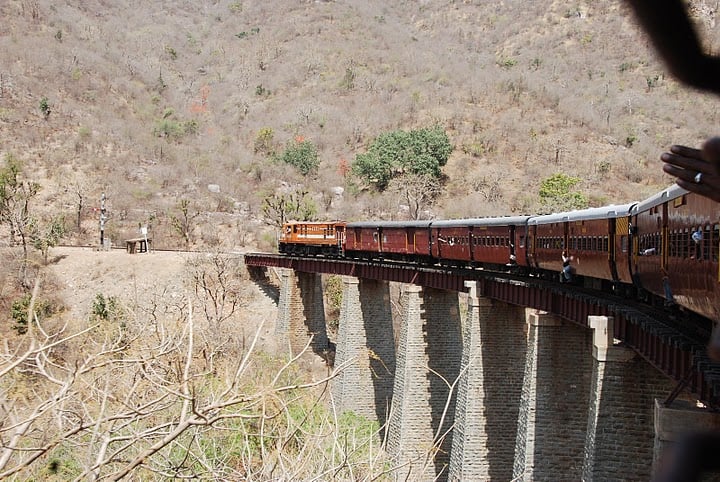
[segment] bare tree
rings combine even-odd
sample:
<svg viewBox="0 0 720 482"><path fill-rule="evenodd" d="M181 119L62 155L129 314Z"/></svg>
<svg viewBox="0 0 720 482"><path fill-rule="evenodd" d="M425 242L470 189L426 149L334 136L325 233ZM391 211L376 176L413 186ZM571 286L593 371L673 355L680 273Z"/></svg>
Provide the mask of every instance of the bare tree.
<svg viewBox="0 0 720 482"><path fill-rule="evenodd" d="M399 194L403 200L407 203L410 218L414 220L419 220L425 215L425 211L430 207L441 191L440 181L435 177L427 175L407 173L391 181L390 190Z"/></svg>
<svg viewBox="0 0 720 482"><path fill-rule="evenodd" d="M30 228L34 221L30 211L30 202L38 193L41 187L38 183L22 179L22 165L12 154L7 154L5 158L5 165L0 171L0 223L6 224L9 229L11 244L16 245L18 238L23 251L23 261L20 275L24 285L27 279L28 240Z"/></svg>
<svg viewBox="0 0 720 482"><path fill-rule="evenodd" d="M177 215L173 214L170 215L171 224L174 229L182 238L186 247L190 245L192 231L194 227L194 220L198 217L200 213L196 211L191 211L190 201L187 199L181 199L178 208L180 212Z"/></svg>

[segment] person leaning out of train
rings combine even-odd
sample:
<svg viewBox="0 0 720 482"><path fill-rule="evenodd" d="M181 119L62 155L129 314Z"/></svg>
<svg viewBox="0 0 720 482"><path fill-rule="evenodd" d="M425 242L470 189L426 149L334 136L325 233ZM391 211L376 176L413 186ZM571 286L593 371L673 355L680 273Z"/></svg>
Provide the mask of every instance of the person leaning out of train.
<svg viewBox="0 0 720 482"><path fill-rule="evenodd" d="M562 263L563 268L561 274L561 283L570 283L572 280L572 270L571 263L572 257L568 255L567 251L562 251Z"/></svg>

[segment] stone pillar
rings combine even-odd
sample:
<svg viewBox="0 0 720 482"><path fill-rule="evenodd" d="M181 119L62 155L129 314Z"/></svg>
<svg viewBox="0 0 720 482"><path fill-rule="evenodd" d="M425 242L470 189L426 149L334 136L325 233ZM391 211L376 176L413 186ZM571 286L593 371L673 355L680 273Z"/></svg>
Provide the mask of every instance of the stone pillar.
<svg viewBox="0 0 720 482"><path fill-rule="evenodd" d="M388 434L388 450L399 469L396 478L406 480L446 480L452 439L451 428L454 422L454 395L450 391L450 385L454 384L459 374L462 348L458 298L457 293L427 288L423 290L416 286L407 286L403 295L403 322L397 357L397 364Z"/></svg>
<svg viewBox="0 0 720 482"><path fill-rule="evenodd" d="M278 309L278 319L275 330L283 345L287 346L290 354L295 355L301 352L306 347L312 335L312 340L309 347L313 352L321 354L328 349L328 340L325 321L321 275L314 273L295 272L289 269L281 269L280 293Z"/></svg>
<svg viewBox="0 0 720 482"><path fill-rule="evenodd" d="M710 411L706 408L700 408L686 401L676 400L667 408L662 401L656 399L654 403L654 423L655 429L653 471L656 474L663 474L667 477L672 467L671 463L674 458L684 459L684 470L695 463L689 457L700 452L692 445L698 443L697 438L694 442L690 434L696 435L712 433L717 437L720 432L720 413ZM703 482L720 481L720 472L704 472L701 479L685 477L671 477L662 480L702 480ZM701 458L711 458L715 462L719 455L715 452L708 453L705 447L706 453Z"/></svg>
<svg viewBox="0 0 720 482"><path fill-rule="evenodd" d="M450 465L448 478L453 481L478 480L512 480L512 475L518 417L523 380L526 345L524 309L486 298L477 298L475 281L465 283L469 288L467 317L463 325L463 351Z"/></svg>
<svg viewBox="0 0 720 482"><path fill-rule="evenodd" d="M592 361L590 353L590 330L563 322L558 318L543 312L528 309L528 345L518 427L513 474L513 480L580 480L582 476L588 409L587 401L590 384Z"/></svg>
<svg viewBox="0 0 720 482"><path fill-rule="evenodd" d="M649 480L650 475L647 448L651 433L647 432L651 405L642 400L633 373L635 353L626 347L614 344L613 327L613 318L604 316L588 316L588 323L593 331L593 370L590 391L589 412L585 446L585 457L583 469L583 480Z"/></svg>
<svg viewBox="0 0 720 482"><path fill-rule="evenodd" d="M378 421L382 427L385 423L392 398L393 379L395 372L395 350L390 295L388 282L344 277L343 295L336 349L335 368L340 370L339 374L333 379L332 386L333 399L339 412L352 411L369 419Z"/></svg>

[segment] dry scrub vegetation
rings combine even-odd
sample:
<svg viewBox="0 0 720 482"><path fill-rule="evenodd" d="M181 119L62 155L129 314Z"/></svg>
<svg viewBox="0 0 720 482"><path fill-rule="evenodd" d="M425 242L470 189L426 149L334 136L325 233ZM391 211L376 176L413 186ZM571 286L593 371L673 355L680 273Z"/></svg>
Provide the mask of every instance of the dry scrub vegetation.
<svg viewBox="0 0 720 482"><path fill-rule="evenodd" d="M718 130L717 100L688 90L669 77L619 0L464 1L218 1L190 2L5 0L0 5L0 163L15 159L22 165L22 179L39 188L23 213L36 229L64 218L64 243L97 246L100 196L107 194L105 236L118 245L147 225L157 248L195 248L212 254L178 262L183 269L170 285L138 286L138 276L83 278L89 267L79 268L73 287L52 274L66 259L54 249L24 254L11 227L1 222L0 327L4 339L0 357L0 475L24 479L118 478L130 471L135 479L186 477L233 479L303 478L310 475L352 479L380 477L388 468L377 445L377 426L333 411L326 398L326 382L257 343L241 317L253 299L241 268L218 253L275 247L272 221L263 216L263 201L271 196L304 193L320 219L400 219L412 213L443 218L536 212L540 204L538 192L543 180L559 172L578 179L577 189L594 205L625 202L650 195L671 182L661 172L657 156L672 143L695 145ZM348 173L353 161L383 132L441 126L454 146L437 196L421 201L398 188L379 193L361 188ZM718 51L717 4L703 0L688 2L710 52ZM287 145L308 141L316 148L320 167L305 174L276 160ZM100 266L128 263L108 258Z"/></svg>
<svg viewBox="0 0 720 482"><path fill-rule="evenodd" d="M450 217L535 212L538 207L538 188L542 179L559 172L581 179L576 187L596 204L627 201L651 194L671 181L660 173L658 155L672 143L696 144L716 130L718 112L714 99L687 90L668 77L629 14L618 0L587 1L495 2L468 1L402 2L357 1L175 2L171 6L137 1L112 2L97 0L59 4L45 0L10 0L0 5L0 134L3 156L9 152L23 162L26 175L43 186L37 208L66 212L69 220L80 210L82 221L69 232L77 243L95 244L98 200L104 191L109 199L108 237L116 241L136 236L138 225L150 225L158 246L256 246L271 250L274 235L261 215L262 199L271 194L304 190L313 198L319 218L402 218L404 199L398 192L374 193L351 188L345 167L380 133L441 125L455 147L444 172L446 176L441 195L427 208L429 216ZM321 168L306 176L271 157L299 137L316 145ZM710 51L717 50L716 12L711 1L690 1ZM186 221L183 232L176 221Z"/></svg>
<svg viewBox="0 0 720 482"><path fill-rule="evenodd" d="M29 322L15 321L15 330L9 330L0 352L0 479L16 480L116 480L128 476L133 480L201 479L210 480L305 480L314 478L344 480L381 478L391 470L381 449L378 425L349 413L335 413L328 393L332 369L317 366L318 361L304 354L292 359L285 358L274 344L272 310L262 310L262 300L237 257L217 253L182 255L183 261L165 269L138 297L102 284L116 275L129 275L133 269L121 269L106 257L130 255L64 248L56 250L63 258L37 280L26 314L34 314ZM66 263L92 265L87 274L109 271L95 280L97 291L84 317L72 310L64 313L57 300L50 300L41 293L61 289L59 277ZM131 264L144 256L150 265L171 254L134 255ZM64 281L81 282L81 275L65 275Z"/></svg>

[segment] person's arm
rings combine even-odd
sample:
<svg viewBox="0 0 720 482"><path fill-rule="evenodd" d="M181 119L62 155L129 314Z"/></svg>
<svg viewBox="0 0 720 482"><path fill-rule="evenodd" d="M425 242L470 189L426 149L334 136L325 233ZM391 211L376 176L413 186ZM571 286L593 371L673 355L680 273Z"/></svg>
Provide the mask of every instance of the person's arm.
<svg viewBox="0 0 720 482"><path fill-rule="evenodd" d="M720 59L710 56L703 52L699 39L682 0L626 0L628 5L633 9L638 20L648 35L673 75L683 82L693 87L720 94Z"/></svg>
<svg viewBox="0 0 720 482"><path fill-rule="evenodd" d="M665 162L663 169L666 173L676 177L676 183L686 190L700 194L720 203L720 137L714 137L705 142L701 149L697 149L678 145L671 146L670 151L661 155L661 160Z"/></svg>

